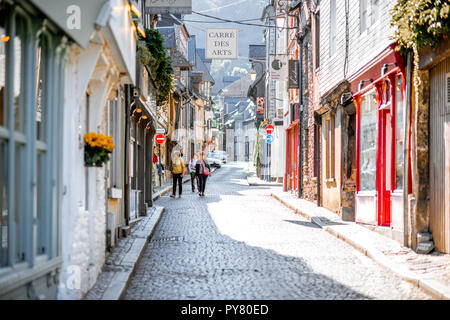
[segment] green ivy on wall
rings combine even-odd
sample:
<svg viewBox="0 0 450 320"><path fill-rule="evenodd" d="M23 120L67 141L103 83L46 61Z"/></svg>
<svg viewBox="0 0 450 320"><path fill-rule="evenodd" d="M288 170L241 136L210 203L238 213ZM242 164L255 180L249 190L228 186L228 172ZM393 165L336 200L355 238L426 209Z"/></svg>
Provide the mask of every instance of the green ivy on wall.
<svg viewBox="0 0 450 320"><path fill-rule="evenodd" d="M173 89L173 77L174 71L173 71L171 59L167 52L167 49L164 45L164 39L161 33L156 29L144 29L146 37L145 38L138 32L137 47L137 55L142 65L149 67L152 75L156 83L157 89L159 94L158 99L158 103L162 104L168 100L169 96ZM135 13L131 12L132 19L137 29L140 20Z"/></svg>
<svg viewBox="0 0 450 320"><path fill-rule="evenodd" d="M146 38L139 36L139 40L144 43L147 50L143 49L139 55L141 59L145 61L147 66L149 67L156 82L159 95L158 99L160 103L165 101L168 99L169 95L173 89L173 69L171 59L167 52L162 34L156 29L145 29ZM147 56L149 51L151 57Z"/></svg>
<svg viewBox="0 0 450 320"><path fill-rule="evenodd" d="M449 0L397 0L397 2L391 11L392 20L390 25L394 27L394 33L393 38L398 44L396 49L405 54L408 50L412 50L414 54L414 65L413 80L416 96L416 101L418 101L418 94L420 85L419 72L419 50L426 46L436 46L442 39L447 39L450 28L450 5Z"/></svg>
<svg viewBox="0 0 450 320"><path fill-rule="evenodd" d="M266 124L267 124L267 121L263 121L259 126L257 131L257 135L256 139L254 155L254 162L253 160L254 165L256 168L260 168L263 167L263 164L261 160L261 154L263 139L261 139L260 129Z"/></svg>
<svg viewBox="0 0 450 320"><path fill-rule="evenodd" d="M450 21L449 17L450 9L450 4L448 0L398 0L391 12L392 19L391 24L394 28L394 38L401 49L411 49L416 45L418 50L427 45L433 46L437 44L441 39L446 38L450 30Z"/></svg>

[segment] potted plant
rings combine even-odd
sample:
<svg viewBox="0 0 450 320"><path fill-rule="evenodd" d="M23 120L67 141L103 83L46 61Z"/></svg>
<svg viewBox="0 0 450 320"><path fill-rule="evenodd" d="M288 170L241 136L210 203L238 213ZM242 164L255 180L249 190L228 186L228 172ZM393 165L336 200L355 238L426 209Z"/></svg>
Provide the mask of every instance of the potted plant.
<svg viewBox="0 0 450 320"><path fill-rule="evenodd" d="M93 167L94 166L98 167L102 167L104 163L109 162L109 155L115 147L113 143L113 139L111 136L107 136L93 132L89 132L84 135L85 145L85 165L89 167Z"/></svg>

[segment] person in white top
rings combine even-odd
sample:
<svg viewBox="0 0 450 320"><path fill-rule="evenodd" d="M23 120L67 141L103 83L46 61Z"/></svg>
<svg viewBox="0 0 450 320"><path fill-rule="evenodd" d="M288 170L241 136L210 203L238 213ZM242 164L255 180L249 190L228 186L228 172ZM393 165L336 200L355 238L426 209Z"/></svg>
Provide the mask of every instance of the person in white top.
<svg viewBox="0 0 450 320"><path fill-rule="evenodd" d="M196 175L196 164L198 160L198 154L196 153L190 161L188 165L188 168L191 176L192 192L195 192L195 187L194 182L197 186L197 190L199 190L199 183L198 178Z"/></svg>

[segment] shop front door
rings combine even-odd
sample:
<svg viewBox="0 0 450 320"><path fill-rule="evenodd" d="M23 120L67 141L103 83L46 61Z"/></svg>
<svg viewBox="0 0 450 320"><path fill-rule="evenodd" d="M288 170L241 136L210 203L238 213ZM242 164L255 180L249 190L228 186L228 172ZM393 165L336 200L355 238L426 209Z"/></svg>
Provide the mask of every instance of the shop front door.
<svg viewBox="0 0 450 320"><path fill-rule="evenodd" d="M287 128L286 133L286 179L285 177L287 183L285 185L286 190L297 191L298 189L298 165L299 137L298 120L297 120Z"/></svg>
<svg viewBox="0 0 450 320"><path fill-rule="evenodd" d="M377 175L377 203L378 225L385 226L390 226L391 220L391 190L393 189L391 185L393 172L392 167L392 153L393 149L392 138L392 121L390 109L379 110L379 124L378 151L377 168L378 166Z"/></svg>
<svg viewBox="0 0 450 320"><path fill-rule="evenodd" d="M298 191L298 145L299 147L298 140L298 136L299 132L298 129L298 124L291 129L289 133L290 135L290 146L289 144L290 152L290 172L289 174L291 190L294 191Z"/></svg>

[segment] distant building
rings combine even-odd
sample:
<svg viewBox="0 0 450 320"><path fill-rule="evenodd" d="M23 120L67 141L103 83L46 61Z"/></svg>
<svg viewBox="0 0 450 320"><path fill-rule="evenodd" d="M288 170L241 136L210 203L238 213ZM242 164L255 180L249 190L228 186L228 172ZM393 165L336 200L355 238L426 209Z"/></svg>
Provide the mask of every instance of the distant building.
<svg viewBox="0 0 450 320"><path fill-rule="evenodd" d="M245 136L249 131L248 125L253 125L256 118L256 109L255 105L247 96L249 88L252 82L250 75L247 75L233 82L219 91L218 96L220 111L222 115L222 119L224 138L221 142L223 150L227 152L230 161L245 161ZM224 82L227 83L235 77L224 77ZM256 139L256 133L251 137L249 136L248 141L250 146L250 140ZM253 153L253 147L248 153Z"/></svg>

